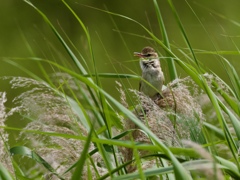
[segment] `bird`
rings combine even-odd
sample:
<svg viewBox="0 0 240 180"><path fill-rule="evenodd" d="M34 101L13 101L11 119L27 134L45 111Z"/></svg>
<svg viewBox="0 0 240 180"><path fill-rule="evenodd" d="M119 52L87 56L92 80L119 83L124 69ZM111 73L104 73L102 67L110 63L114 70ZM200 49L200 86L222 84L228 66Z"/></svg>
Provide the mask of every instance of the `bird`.
<svg viewBox="0 0 240 180"><path fill-rule="evenodd" d="M164 75L161 68L159 58L157 53L152 47L146 46L148 47L144 47L141 52L134 52L134 55L139 57L140 59L140 65L142 72L142 79L144 79L140 81L139 90L139 91L144 93L144 94L152 99L157 99L155 98L161 96L162 91L162 87L163 85L165 80Z"/></svg>

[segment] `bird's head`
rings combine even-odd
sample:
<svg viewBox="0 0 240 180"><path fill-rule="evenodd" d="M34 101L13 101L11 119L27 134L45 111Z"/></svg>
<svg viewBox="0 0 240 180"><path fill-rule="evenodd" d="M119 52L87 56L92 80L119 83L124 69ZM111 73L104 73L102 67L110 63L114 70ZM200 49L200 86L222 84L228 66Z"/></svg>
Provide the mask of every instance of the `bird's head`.
<svg viewBox="0 0 240 180"><path fill-rule="evenodd" d="M150 47L144 47L141 52L142 53L137 52L134 52L134 55L144 59L147 60L147 59L149 60L158 58L158 55L154 49Z"/></svg>

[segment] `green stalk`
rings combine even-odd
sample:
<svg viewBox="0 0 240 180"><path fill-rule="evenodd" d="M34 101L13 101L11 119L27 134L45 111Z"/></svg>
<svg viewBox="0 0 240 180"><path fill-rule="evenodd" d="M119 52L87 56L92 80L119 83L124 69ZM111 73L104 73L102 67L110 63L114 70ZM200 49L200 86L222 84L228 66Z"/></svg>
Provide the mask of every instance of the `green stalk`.
<svg viewBox="0 0 240 180"><path fill-rule="evenodd" d="M163 19L161 15L160 9L158 5L157 0L153 0L154 6L156 11L159 24L161 32L163 39L163 44L170 50L171 50L167 34L166 29L164 25ZM176 68L174 63L173 59L169 53L165 50L166 55L171 57L167 58L167 62L170 76L170 80L172 81L178 77L177 74Z"/></svg>

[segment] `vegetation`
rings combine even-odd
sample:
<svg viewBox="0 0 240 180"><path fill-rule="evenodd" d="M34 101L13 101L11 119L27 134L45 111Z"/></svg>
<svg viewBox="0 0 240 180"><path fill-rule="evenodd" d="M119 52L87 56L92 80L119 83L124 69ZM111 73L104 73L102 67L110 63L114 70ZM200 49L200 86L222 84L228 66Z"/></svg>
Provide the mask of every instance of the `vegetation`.
<svg viewBox="0 0 240 180"><path fill-rule="evenodd" d="M62 36L44 13L29 1L24 1L37 12L50 27L72 60L74 67L66 63L62 64L53 60L36 57L26 58L5 58L1 60L23 70L30 77L2 77L1 81L8 82L12 89L20 90L14 99L7 100L7 92L0 92L0 179L141 179L240 179L239 151L240 127L240 79L237 72L225 57L221 56L219 52L199 51L193 49L176 10L172 2L168 1L187 46L185 50L179 50L180 56L172 51L161 12L157 0L153 1L163 39L159 38L139 22L129 17L102 9L94 9L105 13L122 18L136 24L148 33L150 39L159 46L163 48L168 63L168 67L171 80L166 86L171 89L172 93L165 101L155 102L136 90L125 88L121 83L117 82L121 103L102 89L101 78L116 78L120 81L127 78L133 78L140 81L140 76L130 74L108 73L98 73L90 34L81 19L64 0L61 1L79 23L85 34L90 55L88 59L84 59L80 52L75 53L75 48L70 39ZM196 53L214 54L220 60L230 80L230 84L225 83L221 78L204 67L196 57ZM18 60L33 60L45 76L45 81L30 70L23 67ZM22 119L22 127L7 126L7 119ZM176 63L187 74L187 78L177 79ZM56 72L51 75L47 73L45 66L49 66ZM12 102L12 107L8 108L7 102Z"/></svg>

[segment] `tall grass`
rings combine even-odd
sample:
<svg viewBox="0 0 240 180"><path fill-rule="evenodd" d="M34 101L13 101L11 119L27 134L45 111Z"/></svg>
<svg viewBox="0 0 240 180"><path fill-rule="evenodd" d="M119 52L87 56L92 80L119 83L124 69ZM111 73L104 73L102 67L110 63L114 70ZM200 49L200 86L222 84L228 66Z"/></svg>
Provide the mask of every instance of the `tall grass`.
<svg viewBox="0 0 240 180"><path fill-rule="evenodd" d="M44 81L18 63L16 58L5 59L5 61L23 70L32 78L14 77L6 77L1 79L10 83L12 88L21 89L22 93L13 100L14 107L8 111L5 106L6 99L6 92L0 92L0 130L1 134L0 147L0 175L1 179L107 179L144 179L149 178L172 179L240 179L239 151L240 125L239 119L240 113L240 80L236 71L228 60L216 53L224 66L229 77L231 84L227 84L215 74L208 73L199 63L179 17L173 3L169 0L169 4L178 24L191 56L186 52L181 51L182 55L191 60L191 64L183 61L172 51L171 47L158 3L153 0L163 40L160 39L139 22L125 16L105 10L96 9L113 16L118 16L138 25L145 30L152 39L166 51L171 80L177 79L176 63L187 73L188 77L184 79L179 79L167 84L173 94L163 101L154 102L144 95L137 91L131 90L134 100L128 105L125 93L126 89L119 87L119 95L122 99L122 104L116 100L102 89L100 78L140 78L134 75L111 73L101 74L97 72L92 46L91 37L85 25L70 6L63 0L61 1L77 20L84 31L88 42L90 59L78 58L64 39L53 25L46 15L29 1L25 0L30 7L34 8L50 27L57 37L76 66L76 71L50 60L36 57L21 59L35 61L41 68L43 64L51 65L59 70L51 78L42 67L42 71L48 81ZM16 113L29 122L24 128L9 127L5 125L8 118L14 118ZM214 114L215 122L210 121L208 113L201 110L207 104L200 104L198 97L205 100L212 105L210 111ZM18 132L18 137L14 145L9 142L10 131ZM88 70L94 68L94 75Z"/></svg>

